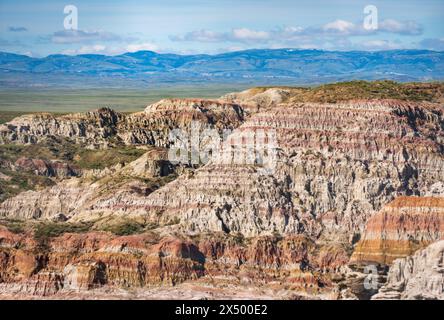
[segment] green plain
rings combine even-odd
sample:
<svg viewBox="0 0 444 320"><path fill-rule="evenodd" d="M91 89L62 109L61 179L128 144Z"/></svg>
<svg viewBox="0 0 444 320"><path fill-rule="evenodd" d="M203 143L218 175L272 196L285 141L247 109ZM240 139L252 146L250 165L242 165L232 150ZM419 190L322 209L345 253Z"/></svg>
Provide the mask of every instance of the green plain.
<svg viewBox="0 0 444 320"><path fill-rule="evenodd" d="M0 89L0 111L3 117L7 117L8 113L14 116L14 112L23 113L50 112L62 113L81 112L98 109L104 107L109 107L117 111L126 112L133 112L142 110L148 105L165 98L217 98L227 93L242 90L239 86L219 86L183 87L167 87L151 89L37 89Z"/></svg>

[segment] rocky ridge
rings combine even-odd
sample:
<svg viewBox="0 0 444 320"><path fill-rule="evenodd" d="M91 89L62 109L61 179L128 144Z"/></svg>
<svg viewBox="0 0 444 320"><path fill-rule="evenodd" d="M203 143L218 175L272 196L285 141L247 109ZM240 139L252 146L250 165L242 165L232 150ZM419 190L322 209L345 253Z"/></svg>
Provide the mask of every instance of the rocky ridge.
<svg viewBox="0 0 444 320"><path fill-rule="evenodd" d="M33 144L51 137L68 138L74 143L83 144L91 148L106 147L112 144L121 143L131 145L137 144L169 147L169 130L179 128L188 128L192 120L202 122L206 125L211 125L219 129L234 128L240 124L244 117L243 110L239 105L215 100L189 100L166 99L147 107L145 111L127 115L105 108L82 114L74 114L59 116L48 114L38 114L21 116L5 124L0 126L0 143L6 143Z"/></svg>
<svg viewBox="0 0 444 320"><path fill-rule="evenodd" d="M238 143L246 132L256 133L260 130L276 133L276 157L272 174L262 174L255 165L233 163L231 159L215 158L208 164L191 175L186 175L148 196L144 192L136 199L128 198L128 192L112 194L103 201L97 201L91 206L82 207L83 201L76 199L68 200L67 206L73 205L76 209L70 215L84 217L123 212L130 216L142 216L154 223L165 224L178 219L185 231L195 232L210 231L240 232L247 236L267 235L275 232L283 234L296 234L304 232L316 237L325 229L338 230L349 237L362 230L367 219L385 204L399 195L424 194L432 184L444 180L442 145L442 110L437 104L384 101L355 101L339 104L315 104L279 105L267 111L254 114L229 137L228 141L233 149L231 157L238 151ZM0 212L11 217L23 216L23 212L39 210L39 217L49 217L44 211L52 211L48 205L39 206L39 197L51 194L50 199L61 199L50 191L33 192L34 201L20 201L21 195L0 205ZM170 106L162 102L146 109L146 113L170 111ZM68 194L61 184L52 189ZM81 195L97 192L92 186ZM184 107L180 102L177 110L188 107L188 100ZM74 182L68 181L67 189ZM76 194L71 188L70 195ZM26 214L30 218L36 214Z"/></svg>
<svg viewBox="0 0 444 320"><path fill-rule="evenodd" d="M62 215L68 220L76 216L76 220L85 220L89 221L108 216L119 216L118 211L124 214L132 203L143 199L170 178L184 170L183 166L172 165L169 161L165 160L165 150L153 147L137 160L127 164L119 164L113 167L102 170L84 172L82 176L64 180L51 187L42 190L22 192L19 196L5 200L0 206L0 216L8 218L50 220ZM100 214L93 214L94 208L99 207L107 202L115 211L100 212ZM131 208L136 209L136 205Z"/></svg>

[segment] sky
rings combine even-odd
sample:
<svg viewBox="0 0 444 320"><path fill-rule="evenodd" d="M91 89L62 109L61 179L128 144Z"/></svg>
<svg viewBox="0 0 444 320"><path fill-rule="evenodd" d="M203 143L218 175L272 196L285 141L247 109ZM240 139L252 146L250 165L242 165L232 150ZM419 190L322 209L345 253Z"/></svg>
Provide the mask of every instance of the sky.
<svg viewBox="0 0 444 320"><path fill-rule="evenodd" d="M0 0L0 51L10 52L40 57L52 54L101 54L114 55L142 50L149 50L164 53L195 54L202 53L214 54L256 48L292 48L348 51L357 50L426 49L444 51L444 0L244 0L128 0L124 1L86 0L69 1L65 0ZM77 11L77 25L72 11L63 12L66 6L74 6Z"/></svg>

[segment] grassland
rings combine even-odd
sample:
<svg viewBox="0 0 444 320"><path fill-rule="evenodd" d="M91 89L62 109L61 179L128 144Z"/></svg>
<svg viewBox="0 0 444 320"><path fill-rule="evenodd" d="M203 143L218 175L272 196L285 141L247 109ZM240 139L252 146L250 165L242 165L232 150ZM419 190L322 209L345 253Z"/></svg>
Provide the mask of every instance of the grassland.
<svg viewBox="0 0 444 320"><path fill-rule="evenodd" d="M109 107L117 111L126 112L133 112L143 110L147 105L165 98L217 98L229 92L243 91L246 87L221 85L219 86L183 87L165 87L145 90L139 89L55 89L51 90L45 89L38 90L0 89L0 124L24 113L46 112L61 113L83 112L104 107ZM418 101L429 101L440 102L444 94L444 83L407 83L403 84L390 81L353 81L309 87L287 87L292 89L291 99L296 101L333 102L348 100L358 98L362 99L387 98ZM257 91L265 90L265 87L258 87Z"/></svg>
<svg viewBox="0 0 444 320"><path fill-rule="evenodd" d="M17 117L26 113L28 112L9 111L0 111L0 124L2 124L8 122Z"/></svg>
<svg viewBox="0 0 444 320"><path fill-rule="evenodd" d="M375 81L371 82L365 81L351 81L322 85L314 87L280 87L290 89L290 94L286 102L304 102L333 103L358 99L394 99L414 101L426 101L439 103L443 103L444 91L444 82L424 83L399 83L392 81ZM254 89L258 94L271 87L258 87Z"/></svg>
<svg viewBox="0 0 444 320"><path fill-rule="evenodd" d="M9 89L0 89L0 121L10 120L13 115L19 113L50 112L62 113L81 112L87 111L104 107L109 107L117 111L126 112L131 112L143 110L147 105L165 98L217 98L229 92L238 91L245 88L225 86L204 86L200 87L167 87L155 89L99 89L95 90L91 89L55 89L51 90L45 89L33 89L29 90Z"/></svg>

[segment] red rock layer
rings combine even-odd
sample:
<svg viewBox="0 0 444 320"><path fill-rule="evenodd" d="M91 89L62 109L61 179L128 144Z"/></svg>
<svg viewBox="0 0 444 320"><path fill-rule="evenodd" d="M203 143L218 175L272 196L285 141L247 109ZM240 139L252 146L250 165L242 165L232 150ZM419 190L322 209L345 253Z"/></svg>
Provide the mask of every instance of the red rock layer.
<svg viewBox="0 0 444 320"><path fill-rule="evenodd" d="M253 283L266 283L275 281L301 289L317 289L331 284L327 277L313 270L333 270L344 264L346 253L338 249L327 249L333 254L326 259L325 251L320 257L314 243L301 236L294 236L285 238L263 237L252 239L235 238L222 235L203 236L198 239L182 239L170 236L160 237L154 234L145 234L119 237L106 233L67 234L51 239L35 239L28 235L14 234L0 226L0 292L15 292L20 294L50 295L63 291L78 291L94 289L101 287L120 288L137 288L161 284L175 285L187 280L206 277L212 281L228 281L232 277L245 279Z"/></svg>
<svg viewBox="0 0 444 320"><path fill-rule="evenodd" d="M425 247L431 243L444 238L444 198L434 197L400 197L387 205L377 214L370 219L367 224L366 229L361 239L358 243L352 256L350 263L355 264L376 263L388 265L395 259L411 255L417 250Z"/></svg>

